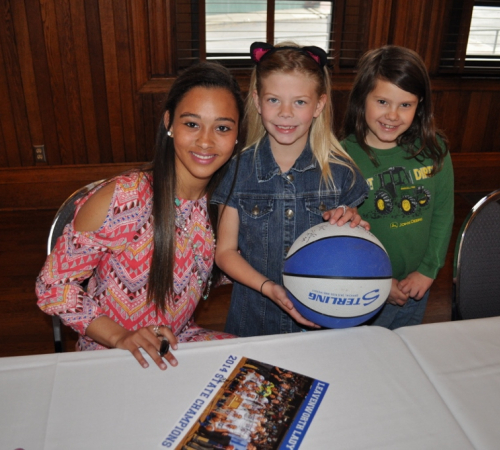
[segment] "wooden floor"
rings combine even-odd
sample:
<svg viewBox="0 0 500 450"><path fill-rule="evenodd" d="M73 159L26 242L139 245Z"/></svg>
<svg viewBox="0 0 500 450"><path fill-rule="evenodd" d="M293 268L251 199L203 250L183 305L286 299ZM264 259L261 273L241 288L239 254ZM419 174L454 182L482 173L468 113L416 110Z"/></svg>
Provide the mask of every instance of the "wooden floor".
<svg viewBox="0 0 500 450"><path fill-rule="evenodd" d="M35 210L22 211L0 210L0 305L2 313L0 317L0 357L53 352L51 319L38 309L34 292L35 280L46 256L46 239L55 210ZM426 323L447 321L451 318L452 255L458 231L464 219L475 202L481 198L482 194L456 194L455 199L455 225L445 267L441 271L433 285L425 318ZM213 290L208 300L200 305L196 314L198 323L205 327L219 330L223 329L231 291L231 286L224 286ZM70 352L74 347L75 333L64 327L65 349Z"/></svg>

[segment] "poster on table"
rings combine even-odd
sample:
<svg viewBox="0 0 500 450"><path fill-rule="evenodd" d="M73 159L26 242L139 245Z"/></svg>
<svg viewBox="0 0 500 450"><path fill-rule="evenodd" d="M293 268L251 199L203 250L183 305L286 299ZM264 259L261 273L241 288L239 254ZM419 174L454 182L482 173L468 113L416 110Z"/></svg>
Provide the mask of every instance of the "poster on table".
<svg viewBox="0 0 500 450"><path fill-rule="evenodd" d="M251 450L298 449L328 388L328 383L279 367L245 357L229 355L202 391L189 407L163 441L162 446L166 448L189 450L223 449L228 450Z"/></svg>

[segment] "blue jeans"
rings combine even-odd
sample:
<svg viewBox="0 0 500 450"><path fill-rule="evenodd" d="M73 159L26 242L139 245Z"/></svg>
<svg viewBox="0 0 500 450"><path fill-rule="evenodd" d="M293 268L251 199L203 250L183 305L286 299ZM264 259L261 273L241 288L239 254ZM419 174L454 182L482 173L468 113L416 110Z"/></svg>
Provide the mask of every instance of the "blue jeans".
<svg viewBox="0 0 500 450"><path fill-rule="evenodd" d="M430 291L429 289L424 295L421 300L416 300L410 297L404 306L399 306L386 303L377 315L366 323L368 325L375 325L387 328L392 330L401 327L421 324L423 319Z"/></svg>

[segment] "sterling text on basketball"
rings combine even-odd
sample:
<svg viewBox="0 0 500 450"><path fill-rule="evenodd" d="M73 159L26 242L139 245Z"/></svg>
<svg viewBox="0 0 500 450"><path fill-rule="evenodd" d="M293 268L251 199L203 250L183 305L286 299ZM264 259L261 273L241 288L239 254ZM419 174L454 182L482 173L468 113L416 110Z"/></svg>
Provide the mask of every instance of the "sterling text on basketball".
<svg viewBox="0 0 500 450"><path fill-rule="evenodd" d="M335 305L358 306L367 306L371 304L377 300L380 296L379 289L376 289L366 293L361 297L348 297L334 296L316 293L313 291L309 292L308 296L309 300L318 301L322 303Z"/></svg>

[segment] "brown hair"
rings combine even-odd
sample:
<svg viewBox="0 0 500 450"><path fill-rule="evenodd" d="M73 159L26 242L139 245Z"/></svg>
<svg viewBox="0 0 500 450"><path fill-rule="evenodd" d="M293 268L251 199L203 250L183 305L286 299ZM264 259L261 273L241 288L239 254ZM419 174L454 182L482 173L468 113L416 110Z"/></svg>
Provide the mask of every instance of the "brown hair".
<svg viewBox="0 0 500 450"><path fill-rule="evenodd" d="M368 126L365 119L366 99L369 93L373 91L378 80L388 81L403 90L417 96L419 101L413 122L409 128L397 138L397 144L405 148L410 158L424 159L430 157L433 161L432 175L438 172L442 169L444 158L448 152L446 136L436 128L433 112L429 74L422 59L416 52L407 48L390 45L366 52L359 60L357 74L349 98L343 126L343 139L353 134L359 144L377 167L376 158L371 148L366 144L365 139L368 132ZM443 141L441 146L439 140Z"/></svg>
<svg viewBox="0 0 500 450"><path fill-rule="evenodd" d="M166 134L171 125L178 105L187 93L195 87L216 88L223 88L230 92L234 97L239 113L238 132L243 117L244 107L239 86L237 82L228 70L219 64L206 62L197 64L189 68L176 79L169 91L157 134L154 159L148 169L153 173L153 188L154 246L148 282L147 303L155 303L157 310L164 311L166 303L173 295L173 276L175 261L175 190L176 186L175 153L174 141ZM210 205L210 198L226 170L227 163L212 176L207 186L209 218L215 234L217 229L217 207ZM169 123L166 127L163 119L165 112L169 112ZM215 282L219 274L218 269L214 266ZM240 151L236 145L233 155Z"/></svg>

